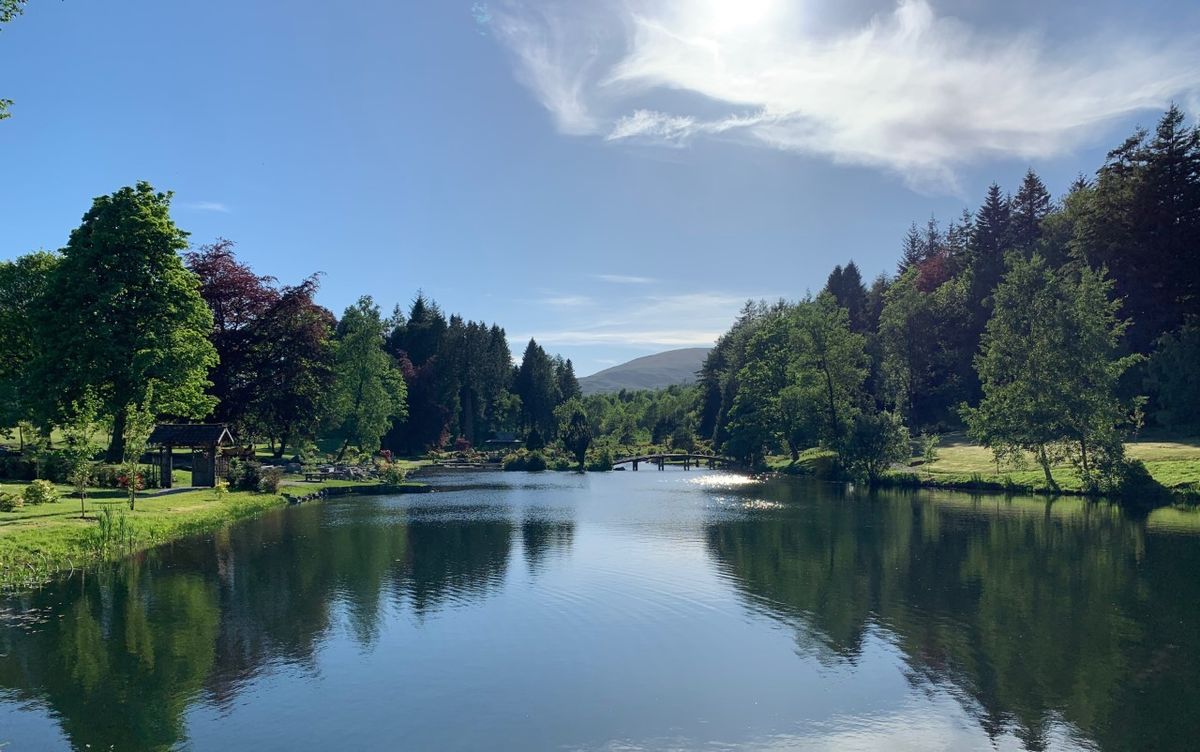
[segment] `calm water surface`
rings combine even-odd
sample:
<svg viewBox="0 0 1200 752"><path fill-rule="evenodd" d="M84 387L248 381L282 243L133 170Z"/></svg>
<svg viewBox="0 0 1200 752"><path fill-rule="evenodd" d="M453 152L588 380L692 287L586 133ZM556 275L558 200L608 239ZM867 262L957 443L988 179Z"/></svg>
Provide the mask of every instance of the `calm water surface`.
<svg viewBox="0 0 1200 752"><path fill-rule="evenodd" d="M493 474L435 479L443 491L430 495L346 499L282 510L209 537L170 546L123 565L0 602L0 746L6 751L53 749L309 750L406 749L1196 749L1200 724L1200 520L1170 509L1139 520L1106 505L943 494L859 494L839 487L789 479L757 483L713 472L653 471L604 474Z"/></svg>

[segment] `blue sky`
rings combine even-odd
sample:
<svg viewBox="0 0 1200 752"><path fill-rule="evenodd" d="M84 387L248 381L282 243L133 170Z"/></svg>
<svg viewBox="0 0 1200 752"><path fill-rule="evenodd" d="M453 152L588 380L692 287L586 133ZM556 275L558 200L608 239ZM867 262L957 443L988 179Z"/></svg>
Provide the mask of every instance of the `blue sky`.
<svg viewBox="0 0 1200 752"><path fill-rule="evenodd" d="M853 257L868 276L893 268L900 238L912 220L948 219L978 202L991 179L1009 188L1033 165L1057 194L1139 123L1151 125L1172 98L1194 114L1200 101L1200 5L1178 1L1069 3L954 1L608 0L541 2L204 2L31 0L27 12L0 32L0 95L16 100L12 118L0 124L0 249L6 257L62 245L93 197L143 178L176 194L174 216L198 244L227 236L256 270L293 282L316 270L325 273L320 301L337 312L362 293L389 307L422 289L450 311L503 324L519 348L529 335L576 361L582 374L652 351L709 343L748 297L796 297L820 288L831 266Z"/></svg>

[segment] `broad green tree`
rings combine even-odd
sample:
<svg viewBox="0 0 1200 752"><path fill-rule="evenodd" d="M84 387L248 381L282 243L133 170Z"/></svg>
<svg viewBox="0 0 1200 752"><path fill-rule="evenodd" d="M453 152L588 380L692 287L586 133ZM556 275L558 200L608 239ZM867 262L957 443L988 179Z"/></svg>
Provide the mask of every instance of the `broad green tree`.
<svg viewBox="0 0 1200 752"><path fill-rule="evenodd" d="M1111 297L1112 284L1101 272L1085 267L1078 271L1051 269L1038 254L1027 261L1018 254L1010 254L1007 274L995 293L995 309L985 332L982 348L975 361L984 394L979 406L962 410L972 438L993 449L999 459L1031 451L1044 471L1047 487L1056 488L1051 468L1057 456L1069 456L1087 480L1111 470L1121 458L1120 427L1127 413L1116 395L1117 381L1137 356L1119 356L1118 343L1127 323L1116 318L1120 303Z"/></svg>
<svg viewBox="0 0 1200 752"><path fill-rule="evenodd" d="M34 331L35 313L46 291L52 272L60 259L57 255L46 252L36 252L13 260L0 262L0 425L10 427L33 418L32 405L35 395L42 392L42 388L29 380L29 369L41 343Z"/></svg>
<svg viewBox="0 0 1200 752"><path fill-rule="evenodd" d="M178 252L185 248L187 235L174 224L169 213L171 193L156 192L149 183L141 182L96 199L71 236L59 263L55 266L34 317L40 346L31 366L31 380L40 386L39 419L48 425L58 421L65 409L91 388L99 401L101 412L112 417L113 427L108 453L109 461L121 461L129 404L145 405L151 380L157 384L149 412L185 418L203 418L212 410L215 400L205 393L208 372L218 357L209 339L213 315L198 292L198 278L185 268Z"/></svg>
<svg viewBox="0 0 1200 752"><path fill-rule="evenodd" d="M378 450L382 438L395 420L402 422L407 415L407 393L404 379L391 357L384 349L386 325L379 308L369 296L365 296L346 309L338 326L335 350L335 388L331 403L331 417L333 433L341 442L337 457L341 461L350 445L371 454Z"/></svg>

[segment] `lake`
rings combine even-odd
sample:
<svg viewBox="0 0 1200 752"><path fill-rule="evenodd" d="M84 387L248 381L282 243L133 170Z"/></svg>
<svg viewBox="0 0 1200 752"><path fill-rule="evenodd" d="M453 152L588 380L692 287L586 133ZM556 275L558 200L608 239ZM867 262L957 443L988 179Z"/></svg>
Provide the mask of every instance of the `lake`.
<svg viewBox="0 0 1200 752"><path fill-rule="evenodd" d="M1200 518L1174 509L1136 518L1108 504L927 492L869 493L797 478L757 482L727 473L644 469L636 473L432 475L437 494L349 498L289 508L0 602L0 746L5 752L46 749L137 750L648 749L1186 749L1200 738Z"/></svg>

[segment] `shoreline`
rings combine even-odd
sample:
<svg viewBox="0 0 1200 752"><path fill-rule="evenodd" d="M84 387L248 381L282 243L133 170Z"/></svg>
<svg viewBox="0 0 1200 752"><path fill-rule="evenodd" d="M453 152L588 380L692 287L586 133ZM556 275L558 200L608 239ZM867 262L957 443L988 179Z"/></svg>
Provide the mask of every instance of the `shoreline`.
<svg viewBox="0 0 1200 752"><path fill-rule="evenodd" d="M0 513L0 536L0 593L35 588L57 576L136 556L155 547L196 535L208 534L234 523L300 502L339 496L420 493L432 492L432 486L420 483L394 484L352 484L328 486L303 495L292 494L297 485L286 485L275 495L232 491L223 499L216 498L211 488L140 496L136 511L128 512L124 498L98 492L89 499L86 518L79 517L79 500L66 497L50 506L57 508L37 515ZM107 513L118 524L106 534L100 520Z"/></svg>

